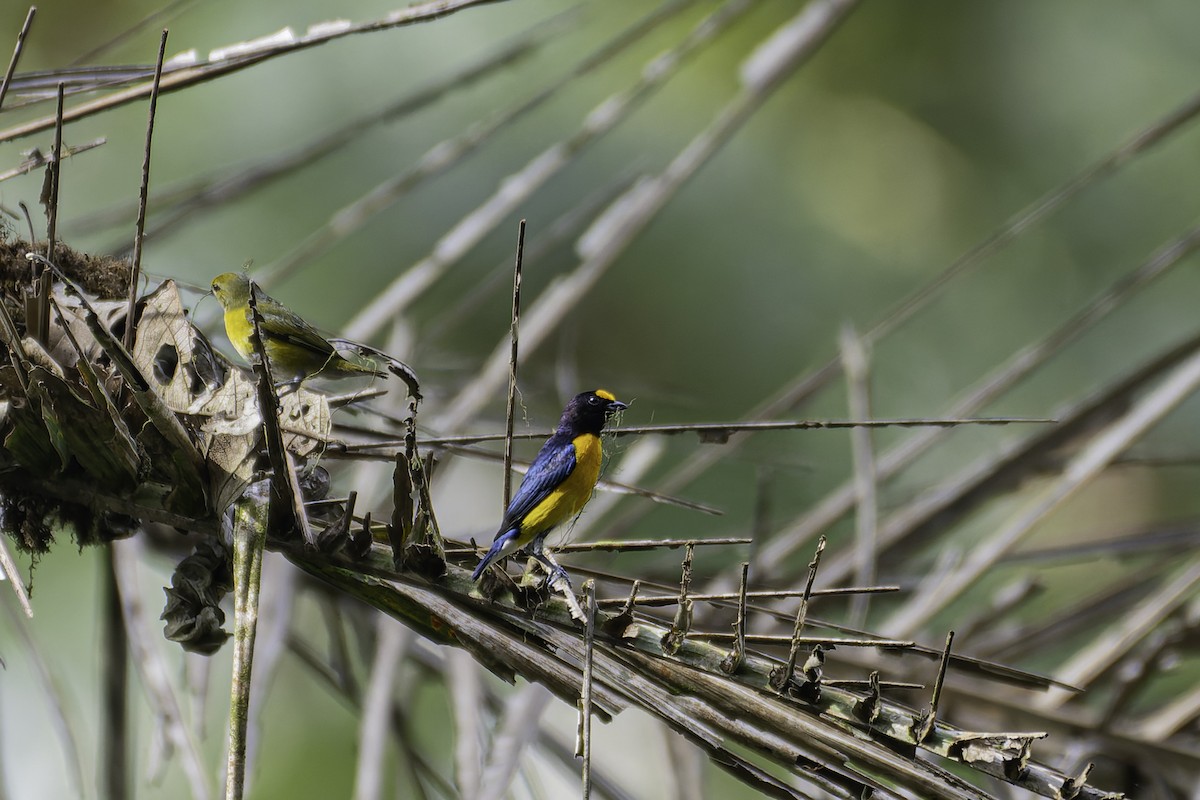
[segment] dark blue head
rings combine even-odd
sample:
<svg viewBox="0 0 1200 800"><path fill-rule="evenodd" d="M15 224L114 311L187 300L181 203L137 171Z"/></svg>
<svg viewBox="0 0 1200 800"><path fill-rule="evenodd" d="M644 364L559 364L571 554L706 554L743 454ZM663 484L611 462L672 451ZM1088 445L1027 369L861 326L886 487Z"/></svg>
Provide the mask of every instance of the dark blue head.
<svg viewBox="0 0 1200 800"><path fill-rule="evenodd" d="M627 404L618 401L612 393L602 388L592 391L582 392L574 397L565 408L559 423L559 430L569 432L575 435L586 433L599 434L610 416L618 411L628 408Z"/></svg>

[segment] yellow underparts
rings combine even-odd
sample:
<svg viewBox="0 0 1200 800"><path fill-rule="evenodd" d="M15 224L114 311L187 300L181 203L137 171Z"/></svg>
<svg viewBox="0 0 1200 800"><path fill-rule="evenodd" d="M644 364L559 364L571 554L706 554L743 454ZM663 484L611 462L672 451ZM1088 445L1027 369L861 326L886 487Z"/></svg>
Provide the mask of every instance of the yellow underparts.
<svg viewBox="0 0 1200 800"><path fill-rule="evenodd" d="M569 477L528 513L522 522L520 539L522 544L579 514L588 501L598 479L602 460L601 438L590 433L575 437L572 442L575 449L576 465Z"/></svg>
<svg viewBox="0 0 1200 800"><path fill-rule="evenodd" d="M227 335L231 343L241 356L249 361L252 351L251 339L252 327L249 317L249 306L239 309L229 309L224 312L224 322Z"/></svg>

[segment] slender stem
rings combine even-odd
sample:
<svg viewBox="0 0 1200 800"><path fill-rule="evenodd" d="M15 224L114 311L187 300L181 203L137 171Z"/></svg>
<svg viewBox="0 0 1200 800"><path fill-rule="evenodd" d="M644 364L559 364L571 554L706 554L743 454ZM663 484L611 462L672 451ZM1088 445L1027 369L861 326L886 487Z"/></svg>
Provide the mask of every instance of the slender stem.
<svg viewBox="0 0 1200 800"><path fill-rule="evenodd" d="M134 338L134 316L141 264L148 199L148 192L151 158L151 150L158 97L161 81L168 31L164 29L161 35L154 77L149 100L149 107L140 184L138 212L129 285L124 342L126 348L132 349Z"/></svg>
<svg viewBox="0 0 1200 800"><path fill-rule="evenodd" d="M582 758L581 784L583 800L589 800L592 786L591 763L592 746L591 729L591 720L593 708L594 637L597 607L595 581L589 580L583 586L586 606L585 639L585 648L582 672L578 739L577 756Z"/></svg>
<svg viewBox="0 0 1200 800"><path fill-rule="evenodd" d="M521 287L526 220L522 219L519 224L518 239L514 271L514 279L512 295L510 370L506 414L506 431L504 441L503 504L502 514L507 512L507 508L511 498L511 484L512 446L517 387L520 309L520 291Z"/></svg>
<svg viewBox="0 0 1200 800"><path fill-rule="evenodd" d="M36 6L30 6L25 20L17 38L13 53L3 79L0 83L0 108L2 106L14 73L22 52L28 34L37 10Z"/></svg>
<svg viewBox="0 0 1200 800"><path fill-rule="evenodd" d="M46 257L49 262L53 263L57 232L57 221L61 174L62 138L65 84L59 82L57 90L56 120L52 160L48 167L48 196L46 201L48 221L47 228L47 248ZM53 277L47 273L44 267L35 266L33 283L35 296L32 313L27 315L33 322L34 339L44 344L48 342L49 326L49 311L51 288Z"/></svg>
<svg viewBox="0 0 1200 800"><path fill-rule="evenodd" d="M266 540L269 488L269 482L264 481L251 487L235 507L233 536L234 546L234 604L235 612L234 645L229 722L229 744L225 800L240 800L244 796L248 724L254 640L256 632L263 549Z"/></svg>
<svg viewBox="0 0 1200 800"><path fill-rule="evenodd" d="M856 503L855 534L856 581L861 586L875 583L878 524L878 506L874 447L870 427L855 427L850 432ZM871 415L870 390L870 356L867 345L852 326L848 324L842 329L841 340L843 373L846 377L850 417L856 421L867 421ZM868 616L870 595L862 594L852 597L847 614L848 624L860 627L864 625Z"/></svg>
<svg viewBox="0 0 1200 800"><path fill-rule="evenodd" d="M100 763L103 796L109 800L122 800L129 797L128 770L130 743L128 723L128 637L122 613L120 592L114 565L112 544L103 547L101 584L103 629L103 666L104 686L102 703L105 733L101 740L102 753Z"/></svg>

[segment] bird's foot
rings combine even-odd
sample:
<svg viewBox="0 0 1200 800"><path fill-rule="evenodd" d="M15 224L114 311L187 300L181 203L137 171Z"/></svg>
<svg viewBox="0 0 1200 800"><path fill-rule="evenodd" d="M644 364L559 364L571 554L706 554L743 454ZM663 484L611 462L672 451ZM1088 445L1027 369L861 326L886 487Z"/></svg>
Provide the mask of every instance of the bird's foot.
<svg viewBox="0 0 1200 800"><path fill-rule="evenodd" d="M563 568L560 567L549 572L547 580L551 588L564 594L573 593L573 587L568 574Z"/></svg>
<svg viewBox="0 0 1200 800"><path fill-rule="evenodd" d="M571 582L567 572L546 550L534 550L531 555L547 573L549 586L556 588L561 584L569 592L572 588Z"/></svg>
<svg viewBox="0 0 1200 800"><path fill-rule="evenodd" d="M531 552L532 557L547 571L547 584L552 591L561 594L573 618L581 622L585 621L586 617L573 590L567 571L553 559L546 550L536 549Z"/></svg>

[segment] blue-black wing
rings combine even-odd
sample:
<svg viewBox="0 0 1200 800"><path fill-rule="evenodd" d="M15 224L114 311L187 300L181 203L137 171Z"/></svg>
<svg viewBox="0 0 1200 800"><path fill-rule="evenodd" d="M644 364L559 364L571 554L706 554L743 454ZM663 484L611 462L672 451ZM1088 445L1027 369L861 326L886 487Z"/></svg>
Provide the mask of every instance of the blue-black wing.
<svg viewBox="0 0 1200 800"><path fill-rule="evenodd" d="M497 534L497 538L519 524L529 512L543 500L572 473L576 465L575 447L571 439L556 434L549 439L539 452L507 509L504 520Z"/></svg>

